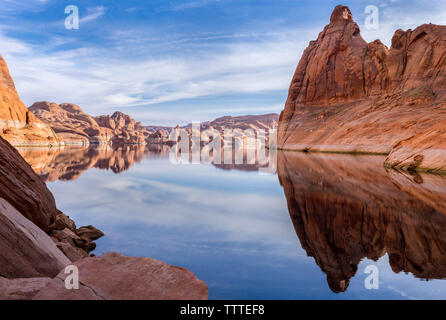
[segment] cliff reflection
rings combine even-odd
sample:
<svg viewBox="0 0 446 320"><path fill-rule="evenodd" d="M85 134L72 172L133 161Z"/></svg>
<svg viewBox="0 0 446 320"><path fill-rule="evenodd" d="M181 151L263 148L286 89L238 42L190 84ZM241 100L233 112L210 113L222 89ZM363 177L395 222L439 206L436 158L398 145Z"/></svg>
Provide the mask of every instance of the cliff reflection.
<svg viewBox="0 0 446 320"><path fill-rule="evenodd" d="M110 170L116 173L120 173L130 169L134 165L141 162L145 157L167 157L169 149L167 146L157 145L124 145L120 146L102 145L89 147L87 146L72 146L61 149L35 148L20 148L19 152L35 171L45 182L52 182L57 180L66 181L74 180L78 178L86 171L92 168L96 168L104 170Z"/></svg>
<svg viewBox="0 0 446 320"><path fill-rule="evenodd" d="M308 255L313 257L320 268L327 276L328 285L336 293L347 290L350 280L356 274L361 259L368 258L376 261L387 253L392 270L396 273L403 271L421 279L442 279L446 277L446 177L431 175L412 175L384 169L380 157L292 153L280 152L278 156L278 175L286 197L289 211L297 236Z"/></svg>

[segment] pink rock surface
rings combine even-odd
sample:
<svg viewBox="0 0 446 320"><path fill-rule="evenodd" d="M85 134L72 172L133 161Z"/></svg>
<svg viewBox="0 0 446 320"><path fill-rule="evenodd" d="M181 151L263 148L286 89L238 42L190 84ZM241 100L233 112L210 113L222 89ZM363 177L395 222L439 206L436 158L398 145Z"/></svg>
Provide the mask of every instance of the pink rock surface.
<svg viewBox="0 0 446 320"><path fill-rule="evenodd" d="M73 264L78 266L81 286L79 290L66 290L64 284L66 274L62 272L44 288L39 291L33 298L37 300L74 300L83 299L130 300L203 300L208 298L208 289L205 283L197 279L195 275L186 269L169 265L156 259L128 257L112 252L100 257L92 257L83 259Z"/></svg>

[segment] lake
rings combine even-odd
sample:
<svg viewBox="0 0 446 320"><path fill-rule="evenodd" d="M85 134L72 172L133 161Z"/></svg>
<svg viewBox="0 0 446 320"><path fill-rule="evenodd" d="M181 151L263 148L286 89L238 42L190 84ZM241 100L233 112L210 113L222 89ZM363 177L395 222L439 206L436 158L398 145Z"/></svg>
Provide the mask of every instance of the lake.
<svg viewBox="0 0 446 320"><path fill-rule="evenodd" d="M62 150L34 148L19 151L46 182L54 195L59 209L75 220L78 226L93 225L104 232L106 236L97 241L96 256L114 250L126 255L152 257L190 270L208 285L210 299L445 299L446 297L446 246L446 177L436 175L399 172L383 168L384 157L280 152L271 160L269 171L256 164L225 165L173 163L169 146L156 146L91 147L67 147ZM380 289L367 289L365 283L370 283L369 265L373 268Z"/></svg>

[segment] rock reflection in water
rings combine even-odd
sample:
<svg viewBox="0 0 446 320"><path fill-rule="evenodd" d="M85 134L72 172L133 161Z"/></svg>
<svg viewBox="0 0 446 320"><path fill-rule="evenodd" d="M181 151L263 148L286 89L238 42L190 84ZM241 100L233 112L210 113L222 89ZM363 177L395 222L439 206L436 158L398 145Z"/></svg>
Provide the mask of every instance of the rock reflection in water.
<svg viewBox="0 0 446 320"><path fill-rule="evenodd" d="M78 178L86 171L92 168L96 168L106 170L111 170L115 173L120 173L129 169L134 165L141 162L145 157L167 157L169 149L167 146L159 145L127 145L115 146L107 145L100 145L98 146L72 146L60 149L38 148L20 148L19 152L37 173L47 182L52 182L57 180L66 181L74 180Z"/></svg>
<svg viewBox="0 0 446 320"><path fill-rule="evenodd" d="M396 171L387 171L382 165L382 158L367 156L327 155L281 152L278 155L278 169L279 179L285 193L291 218L302 246L309 256L313 257L318 265L326 275L329 286L336 293L346 291L351 278L356 274L360 261L365 258L377 260L387 253L392 270L396 273L403 271L422 279L442 279L446 277L446 177L431 175L413 175L400 173Z"/></svg>
<svg viewBox="0 0 446 320"><path fill-rule="evenodd" d="M52 182L57 180L66 181L74 180L78 178L86 171L92 168L96 168L106 170L111 170L115 173L120 173L130 169L134 165L141 162L145 158L172 158L171 150L174 153L173 158L175 158L175 154L169 145L155 144L150 144L146 145L122 145L70 146L63 148L19 148L20 153L36 172L47 182ZM223 163L225 159L221 159L221 164L215 163L215 161L203 158L201 162L203 164L209 163L220 169L227 170L256 171L260 170L269 173L276 173L275 165L276 161L270 161L271 156L267 150L266 155L266 164L260 164L256 157L254 162L249 160L245 151L243 154L243 158L240 163L236 161L234 154L232 161L228 164ZM189 163L192 163L192 155L189 155Z"/></svg>

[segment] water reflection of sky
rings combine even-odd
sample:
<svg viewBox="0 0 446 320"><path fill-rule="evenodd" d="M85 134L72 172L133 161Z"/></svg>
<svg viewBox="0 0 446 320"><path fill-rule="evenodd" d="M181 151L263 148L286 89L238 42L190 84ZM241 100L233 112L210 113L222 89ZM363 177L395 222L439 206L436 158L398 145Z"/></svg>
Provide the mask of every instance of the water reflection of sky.
<svg viewBox="0 0 446 320"><path fill-rule="evenodd" d="M54 194L59 208L70 216L80 225L91 224L103 230L107 236L97 241L98 247L95 253L99 255L109 251L117 251L126 255L154 257L171 264L188 268L209 285L210 299L345 299L350 298L373 299L439 298L445 298L446 283L442 281L422 281L404 273L396 274L390 269L387 255L376 262L365 259L359 266L357 274L352 280L346 293L334 294L328 287L325 275L301 247L290 219L283 191L276 175L260 175L255 172L225 171L209 165L173 165L165 158L156 159L148 158L117 176L111 171L90 169L75 181L49 183L49 187ZM380 290L371 290L364 289L365 267L373 262L380 269Z"/></svg>

